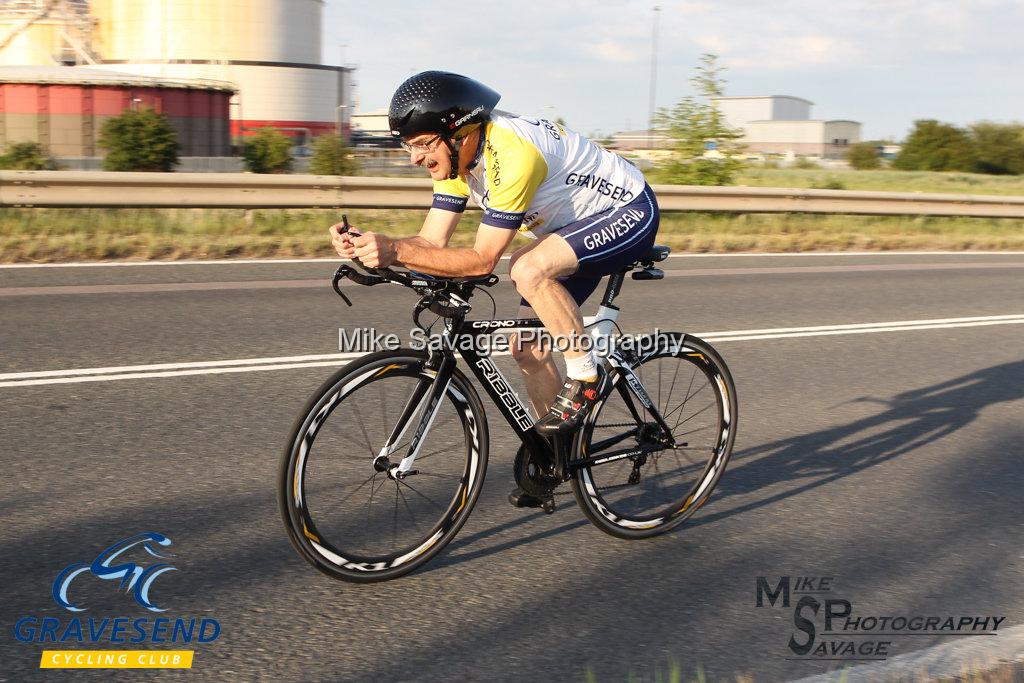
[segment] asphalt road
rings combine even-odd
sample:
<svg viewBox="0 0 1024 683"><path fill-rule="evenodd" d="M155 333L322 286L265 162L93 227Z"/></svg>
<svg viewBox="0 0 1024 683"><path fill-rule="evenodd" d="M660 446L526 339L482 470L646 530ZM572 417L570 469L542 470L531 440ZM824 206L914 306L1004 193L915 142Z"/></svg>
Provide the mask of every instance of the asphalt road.
<svg viewBox="0 0 1024 683"><path fill-rule="evenodd" d="M513 509L505 501L515 446L510 429L493 413L490 471L475 512L454 542L422 570L395 582L360 587L331 580L306 565L289 546L275 504L275 481L288 428L307 397L332 370L328 366L159 376L150 368L134 379L68 374L69 370L337 354L339 327L408 332L413 297L397 288L350 289L356 307L347 309L328 288L331 262L0 269L0 520L0 681L38 678L42 649L103 649L111 644L15 642L15 624L24 617L69 619L154 618L112 582L85 575L75 582L76 595L89 609L76 615L56 605L51 593L58 572L141 530L158 531L172 539L173 571L155 581L153 592L168 618L214 618L222 628L216 641L197 645L191 677L204 680L585 680L664 680L673 661L691 679L700 666L711 679L787 680L820 673L851 662L798 658L787 643L808 639L793 619L798 593L789 608L756 605L757 577L810 577L832 577L831 591L810 596L850 602L854 616L1005 616L998 631L1024 624L1024 327L1019 320L949 321L1024 314L1024 254L880 254L835 256L722 256L671 259L662 283L627 283L620 300L626 329L658 327L705 333L928 320L948 321L901 330L849 330L818 336L761 336L715 343L735 375L740 402L739 434L731 464L712 499L690 522L671 534L639 543L613 539L588 524L568 496L554 515ZM820 641L887 640L890 656L921 650L965 635L824 636L822 612L805 611ZM501 316L513 313L517 299L506 281L495 289ZM24 373L57 371L47 384ZM110 679L110 672L82 672L83 677Z"/></svg>

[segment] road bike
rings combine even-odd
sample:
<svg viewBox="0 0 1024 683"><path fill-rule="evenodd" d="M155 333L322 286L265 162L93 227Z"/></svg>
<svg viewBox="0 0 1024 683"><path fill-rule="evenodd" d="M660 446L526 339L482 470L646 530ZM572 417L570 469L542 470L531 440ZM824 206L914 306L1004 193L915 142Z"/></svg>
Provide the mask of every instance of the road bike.
<svg viewBox="0 0 1024 683"><path fill-rule="evenodd" d="M534 430L534 418L488 353L485 342L494 342L496 332L544 330L539 319L469 319L472 296L499 282L496 275L441 279L407 271L339 266L331 286L351 306L339 285L344 280L367 286L389 283L409 288L420 297L412 316L419 330L432 332L426 348L373 352L338 370L313 394L293 426L279 475L279 505L291 543L302 557L330 577L355 582L385 581L407 574L436 556L465 524L481 492L489 455L488 421L480 396L457 362L458 353L521 442L513 467L517 484L543 501L545 512L554 512L554 491L567 481L586 518L603 531L626 540L650 537L676 528L707 501L730 457L736 433L737 399L733 380L722 358L708 343L680 331L628 336L618 332L616 299L628 272L637 280L660 280L665 273L654 265L668 256L669 248L655 245L644 257L611 276L596 316L584 320L609 376L605 393L574 435L548 440ZM420 318L427 312L434 313L432 327Z"/></svg>

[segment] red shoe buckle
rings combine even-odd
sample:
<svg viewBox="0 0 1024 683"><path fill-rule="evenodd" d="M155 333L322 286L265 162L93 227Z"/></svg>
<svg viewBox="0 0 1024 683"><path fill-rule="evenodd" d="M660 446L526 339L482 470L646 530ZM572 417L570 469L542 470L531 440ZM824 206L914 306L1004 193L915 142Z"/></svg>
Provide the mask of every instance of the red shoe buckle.
<svg viewBox="0 0 1024 683"><path fill-rule="evenodd" d="M573 409L575 410L579 410L582 404L575 402L573 404Z"/></svg>
<svg viewBox="0 0 1024 683"><path fill-rule="evenodd" d="M585 397L589 400L593 401L597 399L597 394L596 390L592 389L588 389L583 392Z"/></svg>

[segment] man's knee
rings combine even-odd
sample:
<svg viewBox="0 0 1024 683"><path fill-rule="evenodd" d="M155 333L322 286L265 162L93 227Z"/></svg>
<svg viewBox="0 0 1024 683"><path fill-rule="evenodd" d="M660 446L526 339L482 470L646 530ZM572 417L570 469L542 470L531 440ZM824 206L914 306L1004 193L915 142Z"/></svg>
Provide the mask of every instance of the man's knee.
<svg viewBox="0 0 1024 683"><path fill-rule="evenodd" d="M528 253L512 262L510 273L510 277L513 281L518 292L525 297L536 290L544 280L548 278L547 274L538 265L535 258L531 258Z"/></svg>

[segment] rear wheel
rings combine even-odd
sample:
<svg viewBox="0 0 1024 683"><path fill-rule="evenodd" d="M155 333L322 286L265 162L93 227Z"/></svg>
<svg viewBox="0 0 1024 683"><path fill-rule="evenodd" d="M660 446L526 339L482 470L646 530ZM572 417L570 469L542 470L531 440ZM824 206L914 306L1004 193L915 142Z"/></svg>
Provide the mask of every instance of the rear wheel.
<svg viewBox="0 0 1024 683"><path fill-rule="evenodd" d="M423 436L411 473L398 479L377 458L418 385L433 382L434 372L424 367L427 356L411 351L372 354L354 362L333 375L310 400L294 426L284 458L279 485L279 503L292 544L307 561L334 578L358 582L384 581L406 574L435 556L455 535L467 519L479 495L486 470L488 444L485 417L479 398L464 375L456 370L435 418ZM406 454L422 411L422 405L413 415L408 428L389 460L396 465Z"/></svg>
<svg viewBox="0 0 1024 683"><path fill-rule="evenodd" d="M693 337L678 335L661 335L653 351L643 354L632 369L671 431L671 440L621 375L613 389L594 409L576 437L573 450L577 459L596 459L573 473L572 486L577 500L587 517L603 531L622 538L641 538L663 533L682 523L706 502L726 466L734 443L737 415L736 390L726 365L710 345Z"/></svg>

